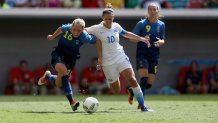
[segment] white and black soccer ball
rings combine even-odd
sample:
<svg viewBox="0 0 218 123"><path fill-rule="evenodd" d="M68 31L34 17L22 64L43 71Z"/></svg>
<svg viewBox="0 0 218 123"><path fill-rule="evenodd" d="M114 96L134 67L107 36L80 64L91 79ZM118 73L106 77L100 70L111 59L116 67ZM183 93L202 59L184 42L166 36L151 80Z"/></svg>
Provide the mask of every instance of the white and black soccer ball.
<svg viewBox="0 0 218 123"><path fill-rule="evenodd" d="M93 97L90 97L86 98L83 102L83 108L85 112L89 113L93 113L97 111L99 106L99 103L97 99Z"/></svg>

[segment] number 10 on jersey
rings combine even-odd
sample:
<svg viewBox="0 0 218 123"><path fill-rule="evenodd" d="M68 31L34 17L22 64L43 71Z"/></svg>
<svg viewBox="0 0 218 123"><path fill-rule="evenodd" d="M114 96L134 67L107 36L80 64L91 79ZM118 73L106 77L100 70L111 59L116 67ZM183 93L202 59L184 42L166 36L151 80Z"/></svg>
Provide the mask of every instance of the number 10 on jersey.
<svg viewBox="0 0 218 123"><path fill-rule="evenodd" d="M109 45L110 43L114 43L115 41L115 37L113 36L107 36L108 41Z"/></svg>

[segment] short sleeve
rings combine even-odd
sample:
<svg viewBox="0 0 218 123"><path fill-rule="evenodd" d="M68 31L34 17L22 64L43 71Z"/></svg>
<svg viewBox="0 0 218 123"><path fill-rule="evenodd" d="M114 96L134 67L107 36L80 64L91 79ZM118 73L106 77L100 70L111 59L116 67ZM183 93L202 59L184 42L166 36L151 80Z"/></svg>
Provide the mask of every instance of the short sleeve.
<svg viewBox="0 0 218 123"><path fill-rule="evenodd" d="M90 34L96 35L97 25L93 25L93 26L86 28L86 31Z"/></svg>
<svg viewBox="0 0 218 123"><path fill-rule="evenodd" d="M161 30L160 39L165 39L165 26L164 22L161 26Z"/></svg>
<svg viewBox="0 0 218 123"><path fill-rule="evenodd" d="M71 28L72 24L63 24L61 28L63 33L64 32L65 32Z"/></svg>
<svg viewBox="0 0 218 123"><path fill-rule="evenodd" d="M119 34L123 36L124 35L126 34L126 30L124 30L117 22L116 24L116 29L118 30Z"/></svg>
<svg viewBox="0 0 218 123"><path fill-rule="evenodd" d="M96 43L96 37L94 35L90 34L85 31L83 31L80 37L80 40L84 43L88 43L92 44Z"/></svg>
<svg viewBox="0 0 218 123"><path fill-rule="evenodd" d="M141 36L141 29L143 26L143 25L142 21L139 21L135 26L132 31L134 34Z"/></svg>

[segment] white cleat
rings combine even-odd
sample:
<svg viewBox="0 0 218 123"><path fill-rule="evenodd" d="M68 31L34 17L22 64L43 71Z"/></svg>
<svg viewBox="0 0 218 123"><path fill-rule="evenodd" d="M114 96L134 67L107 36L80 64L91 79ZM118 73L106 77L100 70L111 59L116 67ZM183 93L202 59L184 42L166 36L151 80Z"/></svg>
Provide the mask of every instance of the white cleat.
<svg viewBox="0 0 218 123"><path fill-rule="evenodd" d="M46 70L44 74L38 81L38 85L42 85L47 83L47 81L45 77L48 75L51 75L51 73L48 69L47 72Z"/></svg>

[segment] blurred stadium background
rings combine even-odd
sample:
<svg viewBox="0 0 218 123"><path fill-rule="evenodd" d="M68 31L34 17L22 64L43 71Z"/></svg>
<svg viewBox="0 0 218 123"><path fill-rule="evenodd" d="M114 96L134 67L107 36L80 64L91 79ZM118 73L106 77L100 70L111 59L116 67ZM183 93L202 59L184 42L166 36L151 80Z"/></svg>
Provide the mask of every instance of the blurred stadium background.
<svg viewBox="0 0 218 123"><path fill-rule="evenodd" d="M52 48L56 45L58 40L53 41L52 43L47 41L46 38L47 34L50 34L63 23L71 23L73 19L80 17L86 21L86 26L90 26L94 24L98 24L101 20L101 13L103 8L87 8L83 7L83 1L75 0L80 2L80 9L77 5L66 8L59 6L40 5L20 4L6 4L7 0L1 0L0 17L0 53L1 57L0 64L1 65L0 72L0 94L3 94L8 78L8 74L11 67L17 65L20 60L25 59L29 62L30 69L33 70L38 66L50 61L50 55ZM218 33L218 9L215 8L218 6L217 0L196 0L202 2L202 7L200 6L189 7L188 3L193 0L151 0L158 2L169 2L168 6L162 4L161 14L164 15L163 21L166 23L166 44L161 49L161 57L156 82L151 91L159 90L161 88L165 86L177 87L178 75L179 68L184 65L189 65L190 61L194 59L198 60L201 68L213 65L218 56L218 43L217 39ZM146 12L144 5L147 1L139 0L126 0L128 1L137 2L137 4L131 8L124 8L125 6L115 9L115 21L120 23L125 29L131 31L137 22L138 21L145 16ZM77 63L76 68L80 74L80 72L89 62L91 58L97 55L96 49L94 45L84 45L81 49L81 58ZM128 41L122 38L121 43L124 47L124 49L129 57L134 68L136 63L135 58L136 44ZM125 3L125 0L113 0ZM203 4L205 2L213 2L213 4Z"/></svg>

